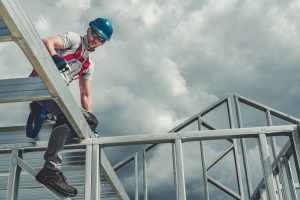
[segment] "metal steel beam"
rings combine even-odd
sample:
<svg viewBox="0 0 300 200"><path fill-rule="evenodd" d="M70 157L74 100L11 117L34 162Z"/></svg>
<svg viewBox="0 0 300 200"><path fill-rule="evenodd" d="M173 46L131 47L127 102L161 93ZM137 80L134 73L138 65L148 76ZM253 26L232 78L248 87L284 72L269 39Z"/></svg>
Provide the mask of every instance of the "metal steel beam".
<svg viewBox="0 0 300 200"><path fill-rule="evenodd" d="M139 144L160 143L173 143L176 139L180 139L184 142L193 141L207 140L241 138L257 138L259 134L265 134L268 136L276 135L289 136L290 133L296 129L297 125L287 125L283 126L263 127L246 128L236 129L211 130L195 131L191 131L172 133L161 133L153 134L137 135L121 136L109 137L95 138L94 141L96 143L103 144L104 147L111 146L118 146Z"/></svg>
<svg viewBox="0 0 300 200"><path fill-rule="evenodd" d="M130 162L135 159L135 155L132 155L124 159L118 163L113 166L114 171L116 171Z"/></svg>
<svg viewBox="0 0 300 200"><path fill-rule="evenodd" d="M142 144L165 143L173 143L176 139L180 139L184 142L206 140L224 139L241 138L257 138L259 134L265 134L268 136L290 136L291 132L294 131L297 126L295 125L286 125L282 126L260 127L233 129L213 130L193 131L181 132L173 133L158 133L154 134L134 135L122 136L106 137L85 139L80 142L76 144L70 144L66 145L66 149L70 148L74 148L80 146L82 147L89 144L101 144L105 147L112 146L118 146L131 145ZM47 147L47 141L35 141L31 140L28 142L13 144L0 144L0 151L6 151L12 149L26 148L26 151L39 151Z"/></svg>
<svg viewBox="0 0 300 200"><path fill-rule="evenodd" d="M107 176L111 179L109 180L112 184L112 187L117 191L119 196L124 200L129 200L129 198L120 181L117 177L105 154L102 148L100 153L101 155L101 165L104 170L103 169L103 173L107 174ZM96 139L91 139L94 140Z"/></svg>
<svg viewBox="0 0 300 200"><path fill-rule="evenodd" d="M228 148L226 148L228 149L222 152L209 164L208 165L207 170L208 170L213 167L216 163L226 156L232 149L233 151L233 145L232 145Z"/></svg>
<svg viewBox="0 0 300 200"><path fill-rule="evenodd" d="M249 165L247 152L247 148L245 139L241 138L240 140L242 153L243 162L244 166L246 183L247 189L248 198L250 198L251 195L253 190L252 187L250 170L249 169ZM238 128L243 128L243 123L242 118L240 105L238 96L236 95L234 95L235 104L236 110L236 114L237 118Z"/></svg>
<svg viewBox="0 0 300 200"><path fill-rule="evenodd" d="M299 183L300 181L300 136L299 125L298 128L294 131L290 137L290 139L292 150L294 160L295 164L296 170L298 181Z"/></svg>
<svg viewBox="0 0 300 200"><path fill-rule="evenodd" d="M134 178L135 182L134 180L135 188L135 200L138 200L139 198L139 183L138 179L139 181L138 170L138 155L139 154L135 153L134 158L134 173L135 171L134 175L135 179Z"/></svg>
<svg viewBox="0 0 300 200"><path fill-rule="evenodd" d="M45 85L40 78L20 78L16 79L12 79L0 80L0 103L22 102L23 101L33 101L40 100L51 99L51 95L49 94L48 90Z"/></svg>
<svg viewBox="0 0 300 200"><path fill-rule="evenodd" d="M238 97L239 102L241 102L245 104L258 109L265 112L265 111L269 110L271 115L275 116L279 118L287 121L291 123L298 124L300 121L300 119L293 117L277 110L262 104L249 99L240 95L236 94L235 95L237 99Z"/></svg>
<svg viewBox="0 0 300 200"><path fill-rule="evenodd" d="M11 154L11 161L10 165L8 181L7 188L7 193L6 200L17 200L18 193L18 189L20 176L20 168L18 165L18 150L13 150Z"/></svg>
<svg viewBox="0 0 300 200"><path fill-rule="evenodd" d="M100 148L99 145L95 144L93 144L92 149L92 159L91 172L92 176L91 183L91 199L96 200L100 200L100 163L100 157L102 156L100 152Z"/></svg>
<svg viewBox="0 0 300 200"><path fill-rule="evenodd" d="M262 134L260 134L259 137L259 146L261 158L261 160L263 171L264 177L266 184L266 188L268 196L270 200L275 200L277 199L276 195L275 186L273 175L273 171L271 165L270 157L267 143L266 136Z"/></svg>
<svg viewBox="0 0 300 200"><path fill-rule="evenodd" d="M285 200L297 200L297 196L294 185L294 181L291 173L291 169L288 161L285 157L281 157L280 162L280 170L279 168L280 173L280 177L282 182L283 188L283 195Z"/></svg>
<svg viewBox="0 0 300 200"><path fill-rule="evenodd" d="M182 148L182 143L180 139L176 139L175 141L176 159L176 164L178 168L178 174L177 172L178 179L177 177L178 183L178 188L177 186L178 192L177 200L185 200L186 198L185 180L184 171L183 157Z"/></svg>
<svg viewBox="0 0 300 200"><path fill-rule="evenodd" d="M9 42L14 40L12 36L10 35L6 36L0 36L0 42Z"/></svg>
<svg viewBox="0 0 300 200"><path fill-rule="evenodd" d="M88 138L93 134L82 114L80 111L76 102L72 96L49 54L47 50L29 18L27 16L17 1L13 0L0 0L0 14L3 20L9 29L12 35L16 40L17 43L31 63L36 71L47 87L49 92L64 113L70 123L80 138Z"/></svg>
<svg viewBox="0 0 300 200"><path fill-rule="evenodd" d="M238 194L227 187L225 186L221 183L209 176L208 177L208 181L215 186L224 192L232 197L237 200L240 200L241 198L240 194L239 196Z"/></svg>
<svg viewBox="0 0 300 200"><path fill-rule="evenodd" d="M85 200L87 200L91 199L92 178L92 148L92 144L88 144L90 145L86 145L85 160Z"/></svg>
<svg viewBox="0 0 300 200"><path fill-rule="evenodd" d="M147 158L146 153L147 153L145 149L143 151L143 180L144 196L144 200L148 200L148 184L147 169Z"/></svg>

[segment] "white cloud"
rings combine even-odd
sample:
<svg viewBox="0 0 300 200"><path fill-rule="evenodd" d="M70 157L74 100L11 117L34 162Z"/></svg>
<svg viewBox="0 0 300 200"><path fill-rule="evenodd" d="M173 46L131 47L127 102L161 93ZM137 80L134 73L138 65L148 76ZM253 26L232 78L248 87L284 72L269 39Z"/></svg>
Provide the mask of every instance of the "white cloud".
<svg viewBox="0 0 300 200"><path fill-rule="evenodd" d="M50 22L45 16L41 15L39 15L38 19L35 23L35 26L40 34L40 35L44 35L48 33L46 32L49 32L49 28L50 30L52 26Z"/></svg>
<svg viewBox="0 0 300 200"><path fill-rule="evenodd" d="M76 5L74 5L75 2L71 0L59 0L55 2L57 3L56 4L58 8L68 9L81 10L85 10L91 7L91 0L78 0L76 1Z"/></svg>
<svg viewBox="0 0 300 200"><path fill-rule="evenodd" d="M162 63L160 64L162 67L162 79L166 78L167 83L169 86L170 90L173 94L175 96L184 94L187 90L186 83L185 79L181 76L180 72L176 64L172 60L168 59L164 59Z"/></svg>
<svg viewBox="0 0 300 200"><path fill-rule="evenodd" d="M148 26L152 26L159 22L159 20L161 16L161 11L159 6L154 2L149 2L148 4L144 5L142 9L143 11L142 15L142 19L145 25Z"/></svg>

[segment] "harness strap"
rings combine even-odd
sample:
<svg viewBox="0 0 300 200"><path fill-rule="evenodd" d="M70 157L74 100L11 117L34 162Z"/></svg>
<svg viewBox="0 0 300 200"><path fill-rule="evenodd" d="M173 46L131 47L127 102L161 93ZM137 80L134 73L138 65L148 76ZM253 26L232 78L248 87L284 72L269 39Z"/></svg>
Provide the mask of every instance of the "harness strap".
<svg viewBox="0 0 300 200"><path fill-rule="evenodd" d="M82 65L79 73L77 77L73 77L72 81L80 78L83 76L83 72L87 69L89 68L90 64L90 59L89 57L85 60L83 56L82 55L82 45L83 41L81 36L81 42L79 46L76 50L75 53L64 56L62 58L68 62L74 59L75 59L81 62L81 66ZM29 76L30 77L34 77L38 76L38 75L34 69Z"/></svg>
<svg viewBox="0 0 300 200"><path fill-rule="evenodd" d="M79 76L72 79L75 80L81 78L83 76L83 72L87 69L89 68L90 64L89 56L86 60L85 60L83 56L82 55L82 46L83 40L81 37L81 43L77 49L76 49L75 53L66 55L66 56L61 57L67 61L67 62L72 60L75 59L76 59L81 62L81 69L79 73Z"/></svg>

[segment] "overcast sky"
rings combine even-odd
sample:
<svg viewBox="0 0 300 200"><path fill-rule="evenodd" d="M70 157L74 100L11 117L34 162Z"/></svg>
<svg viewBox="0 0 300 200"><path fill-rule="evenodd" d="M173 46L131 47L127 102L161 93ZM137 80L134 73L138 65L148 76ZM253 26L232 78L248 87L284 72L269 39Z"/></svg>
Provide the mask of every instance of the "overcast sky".
<svg viewBox="0 0 300 200"><path fill-rule="evenodd" d="M95 64L95 74L92 81L93 95L93 111L100 119L99 132L106 136L166 132L196 113L228 94L237 93L275 108L296 117L300 118L300 74L298 70L300 61L300 23L300 0L294 0L191 0L122 0L55 0L22 0L21 3L34 24L41 37L47 36L69 31L85 34L89 21L99 17L110 18L114 27L114 33L111 40L93 53L92 58ZM20 58L21 52L13 43L0 44L0 64L11 68L1 67L1 77L24 77L32 71L29 62L24 58ZM12 123L7 116L1 123L9 125L15 123L24 124L28 110L25 103L17 106L5 105L1 111L17 116ZM74 82L71 90L78 102L78 85Z"/></svg>

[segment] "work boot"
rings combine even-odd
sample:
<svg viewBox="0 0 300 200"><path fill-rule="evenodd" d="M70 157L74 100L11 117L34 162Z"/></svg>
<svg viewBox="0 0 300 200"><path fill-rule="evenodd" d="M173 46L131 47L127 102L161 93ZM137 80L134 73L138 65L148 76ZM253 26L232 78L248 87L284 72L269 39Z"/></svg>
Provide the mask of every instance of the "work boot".
<svg viewBox="0 0 300 200"><path fill-rule="evenodd" d="M53 189L57 192L64 196L71 197L73 197L77 195L77 189L66 182L66 178L61 171L57 170L51 170L45 167L37 174L36 179L36 180L46 186L48 186Z"/></svg>

